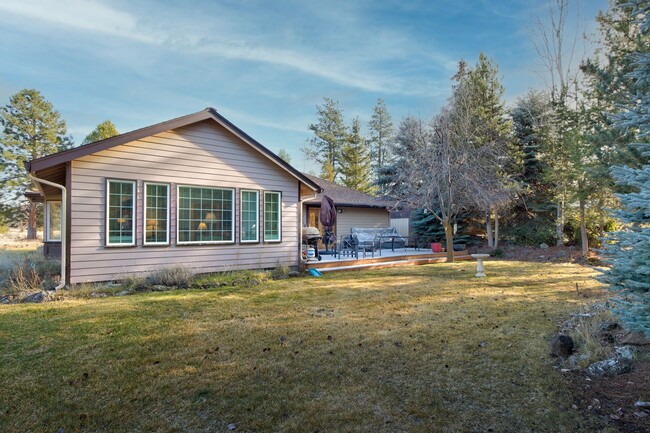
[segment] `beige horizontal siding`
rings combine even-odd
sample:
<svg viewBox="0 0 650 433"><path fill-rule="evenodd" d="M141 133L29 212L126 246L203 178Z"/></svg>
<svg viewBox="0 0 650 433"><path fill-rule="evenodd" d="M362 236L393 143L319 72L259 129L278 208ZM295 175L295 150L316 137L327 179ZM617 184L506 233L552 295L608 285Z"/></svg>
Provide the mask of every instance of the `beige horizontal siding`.
<svg viewBox="0 0 650 433"><path fill-rule="evenodd" d="M182 264L198 272L215 272L227 270L266 268L273 267L279 262L292 266L298 264L298 181L270 160L212 121L207 121L165 132L76 159L72 162L70 283L112 280L125 275L147 273L163 266ZM282 192L282 243L191 245L176 245L176 203L177 185L235 188L235 240L239 240L239 189L254 189L260 191L260 232L263 228L263 190L269 190ZM105 247L105 223L106 179L130 179L136 181L137 198L136 247ZM143 200L144 182L160 182L171 184L170 234L171 246L143 246Z"/></svg>
<svg viewBox="0 0 650 433"><path fill-rule="evenodd" d="M342 208L343 212L337 215L337 222L336 226L337 230L337 236L346 235L350 233L352 227L385 228L391 227L390 226L389 212L385 209L367 208Z"/></svg>

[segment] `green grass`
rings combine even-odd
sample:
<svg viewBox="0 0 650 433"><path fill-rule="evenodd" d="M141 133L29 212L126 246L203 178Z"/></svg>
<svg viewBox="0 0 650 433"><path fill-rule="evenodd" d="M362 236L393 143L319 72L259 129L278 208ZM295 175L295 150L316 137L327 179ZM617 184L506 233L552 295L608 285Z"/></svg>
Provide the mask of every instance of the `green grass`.
<svg viewBox="0 0 650 433"><path fill-rule="evenodd" d="M39 305L0 305L0 431L89 432L225 432L229 423L238 424L237 431L262 432L538 432L583 431L585 419L570 409L572 401L564 379L548 355L548 341L563 318L602 295L591 269L571 264L538 264L496 261L486 263L488 278L474 279L474 263L466 262L327 275L323 277L269 281L256 286L158 292L97 299L75 298Z"/></svg>

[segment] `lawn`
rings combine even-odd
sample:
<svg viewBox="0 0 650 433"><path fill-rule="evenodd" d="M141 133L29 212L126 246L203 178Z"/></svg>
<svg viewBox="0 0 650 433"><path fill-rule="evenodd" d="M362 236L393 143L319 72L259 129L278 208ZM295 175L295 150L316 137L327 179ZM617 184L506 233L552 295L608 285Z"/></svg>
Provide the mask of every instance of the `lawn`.
<svg viewBox="0 0 650 433"><path fill-rule="evenodd" d="M237 432L554 432L589 431L582 413L571 410L572 397L548 353L548 341L564 318L602 295L592 269L575 265L496 261L487 263L488 279L474 279L474 263L467 262L333 274L322 277L281 280L254 286L146 293L97 299L74 298L43 304L0 305L0 431L85 432L222 432L235 423Z"/></svg>

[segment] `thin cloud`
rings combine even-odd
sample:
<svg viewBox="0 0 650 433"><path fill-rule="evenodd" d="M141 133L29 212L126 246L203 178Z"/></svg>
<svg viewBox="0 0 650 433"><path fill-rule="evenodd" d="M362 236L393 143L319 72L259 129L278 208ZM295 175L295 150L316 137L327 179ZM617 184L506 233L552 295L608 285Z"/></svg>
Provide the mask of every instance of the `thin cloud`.
<svg viewBox="0 0 650 433"><path fill-rule="evenodd" d="M219 39L203 34L195 28L193 33L188 33L185 27L181 33L175 33L171 27L164 30L160 27L148 27L133 14L93 0L36 0L31 2L17 1L0 4L0 11L73 29L131 39L137 42L165 47L184 53L190 51L195 54L269 64L288 68L307 74L326 79L334 83L371 92L378 92L408 95L418 93L421 89L413 89L401 80L378 75L354 63L348 62L341 56L334 59L322 52L308 55L292 50L251 43L244 39ZM435 54L431 57L445 69L450 69L454 63L441 54Z"/></svg>

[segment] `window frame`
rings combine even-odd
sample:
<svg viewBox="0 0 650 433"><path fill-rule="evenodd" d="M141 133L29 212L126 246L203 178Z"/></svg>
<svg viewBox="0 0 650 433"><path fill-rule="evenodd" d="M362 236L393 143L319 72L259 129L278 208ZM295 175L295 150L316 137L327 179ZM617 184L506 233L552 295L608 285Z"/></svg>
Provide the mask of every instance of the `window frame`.
<svg viewBox="0 0 650 433"><path fill-rule="evenodd" d="M264 193L263 222L264 220L264 243L282 243L282 191L265 190ZM266 224L266 206L267 200L266 198L267 194L272 194L278 196L278 239L267 239Z"/></svg>
<svg viewBox="0 0 650 433"><path fill-rule="evenodd" d="M236 233L235 229L236 223L236 211L235 188L212 186L198 185L178 184L176 187L176 245L182 246L187 245L222 245L226 244L231 245L236 243ZM180 188L188 188L222 190L231 191L232 211L231 240L219 241L180 241Z"/></svg>
<svg viewBox="0 0 650 433"><path fill-rule="evenodd" d="M136 245L137 207L137 180L127 179L106 178L105 195L106 195L105 208L105 241L104 243L105 247L132 247ZM110 191L110 182L131 183L132 187L132 222L131 237L132 239L130 243L110 243L109 227Z"/></svg>
<svg viewBox="0 0 650 433"><path fill-rule="evenodd" d="M170 245L170 231L171 209L171 188L169 183L143 181L143 186L142 220L142 228L143 246L166 246ZM147 242L147 188L149 185L156 186L165 186L167 193L167 203L166 234L166 241L162 242Z"/></svg>
<svg viewBox="0 0 650 433"><path fill-rule="evenodd" d="M260 191L253 189L240 189L239 200L239 242L242 244L252 244L260 242L260 226ZM255 239L251 240L244 240L243 237L244 232L243 227L243 195L245 192L250 193L256 193L256 213L257 229L255 232Z"/></svg>
<svg viewBox="0 0 650 433"><path fill-rule="evenodd" d="M63 222L61 218L62 214L62 200L47 200L45 203L45 231L44 236L46 242L62 242ZM50 238L51 218L51 203L58 203L60 208L59 211L60 226L59 230L60 234L58 239L54 239Z"/></svg>

